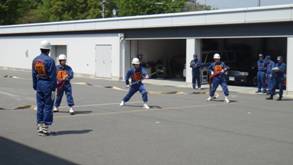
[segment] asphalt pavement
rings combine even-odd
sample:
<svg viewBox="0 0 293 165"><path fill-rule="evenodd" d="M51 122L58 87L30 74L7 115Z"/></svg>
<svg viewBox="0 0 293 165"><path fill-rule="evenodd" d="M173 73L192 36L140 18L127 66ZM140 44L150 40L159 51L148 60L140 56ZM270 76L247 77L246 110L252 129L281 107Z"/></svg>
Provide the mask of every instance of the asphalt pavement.
<svg viewBox="0 0 293 165"><path fill-rule="evenodd" d="M195 92L191 89L166 86L146 85L150 93L149 98L150 110L143 109L140 93L136 94L130 102L124 107L118 106L127 90L124 86L123 82L85 78L74 78L73 83L73 93L76 105L77 114L72 116L68 114L68 109L66 101L63 97L61 112L54 114L54 123L50 129L53 133L47 137L37 136L35 119L37 114L33 109L35 102L35 93L32 89L31 72L0 70L0 165L23 164L75 164L90 165L94 164L105 165L292 165L293 161L293 99L286 98L282 101L267 101L264 95L241 94L233 91L230 97L232 102L225 105L221 92L219 97L216 101L206 102L208 88Z"/></svg>

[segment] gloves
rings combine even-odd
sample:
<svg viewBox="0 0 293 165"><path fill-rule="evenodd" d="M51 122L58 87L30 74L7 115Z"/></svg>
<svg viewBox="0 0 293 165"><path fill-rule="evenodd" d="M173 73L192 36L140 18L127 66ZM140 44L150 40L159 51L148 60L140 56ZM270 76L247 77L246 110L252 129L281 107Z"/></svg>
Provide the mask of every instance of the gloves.
<svg viewBox="0 0 293 165"><path fill-rule="evenodd" d="M276 72L280 70L279 67L274 67L273 66L272 71Z"/></svg>
<svg viewBox="0 0 293 165"><path fill-rule="evenodd" d="M65 81L69 81L69 77L67 77L66 76Z"/></svg>

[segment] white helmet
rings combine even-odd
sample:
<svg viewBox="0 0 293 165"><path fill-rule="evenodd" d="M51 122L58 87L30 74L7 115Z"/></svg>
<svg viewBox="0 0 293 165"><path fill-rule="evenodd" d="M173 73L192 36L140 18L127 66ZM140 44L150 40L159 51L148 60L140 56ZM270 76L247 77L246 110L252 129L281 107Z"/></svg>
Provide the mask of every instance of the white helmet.
<svg viewBox="0 0 293 165"><path fill-rule="evenodd" d="M219 53L215 53L213 57L213 59L220 59L221 58Z"/></svg>
<svg viewBox="0 0 293 165"><path fill-rule="evenodd" d="M132 60L132 64L140 64L140 62L138 58L133 58Z"/></svg>
<svg viewBox="0 0 293 165"><path fill-rule="evenodd" d="M51 45L49 41L45 40L43 40L40 45L40 49L44 49L49 50L51 49Z"/></svg>
<svg viewBox="0 0 293 165"><path fill-rule="evenodd" d="M67 56L64 54L60 54L58 58L58 60L67 60Z"/></svg>

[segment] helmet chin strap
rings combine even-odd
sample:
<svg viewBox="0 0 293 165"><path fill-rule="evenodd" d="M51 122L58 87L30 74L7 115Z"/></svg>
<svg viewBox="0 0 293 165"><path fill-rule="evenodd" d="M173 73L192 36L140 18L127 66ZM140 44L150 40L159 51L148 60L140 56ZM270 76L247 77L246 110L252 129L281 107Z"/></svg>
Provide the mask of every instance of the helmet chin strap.
<svg viewBox="0 0 293 165"><path fill-rule="evenodd" d="M60 65L65 66L66 64L66 62L62 63L60 62L63 60L61 60L59 61Z"/></svg>

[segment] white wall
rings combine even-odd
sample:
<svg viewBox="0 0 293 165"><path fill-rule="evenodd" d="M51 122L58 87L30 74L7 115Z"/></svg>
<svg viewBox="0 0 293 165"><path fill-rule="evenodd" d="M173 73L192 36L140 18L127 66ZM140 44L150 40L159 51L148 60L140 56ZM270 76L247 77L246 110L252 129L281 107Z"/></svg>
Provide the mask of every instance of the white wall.
<svg viewBox="0 0 293 165"><path fill-rule="evenodd" d="M131 55L130 49L131 51L130 46L130 41L125 40L121 42L121 57L122 55L121 65L123 69L121 71L122 78L124 81L126 73L130 67L131 66L130 62L131 60L130 53Z"/></svg>
<svg viewBox="0 0 293 165"><path fill-rule="evenodd" d="M95 44L111 44L113 49L112 54L112 74L114 79L121 78L121 64L120 47L121 49L120 40L120 35L116 34L110 34L98 35L88 34L86 35L58 35L42 36L8 37L0 37L0 52L1 58L0 63L0 67L9 67L25 69L31 69L31 64L34 57L40 54L39 47L41 41L46 39L50 41L52 45L67 45L68 64L72 66L72 67L76 73L85 74L95 75Z"/></svg>
<svg viewBox="0 0 293 165"><path fill-rule="evenodd" d="M290 94L293 94L293 36L289 36L291 37L288 37L287 44L287 92L288 90Z"/></svg>

